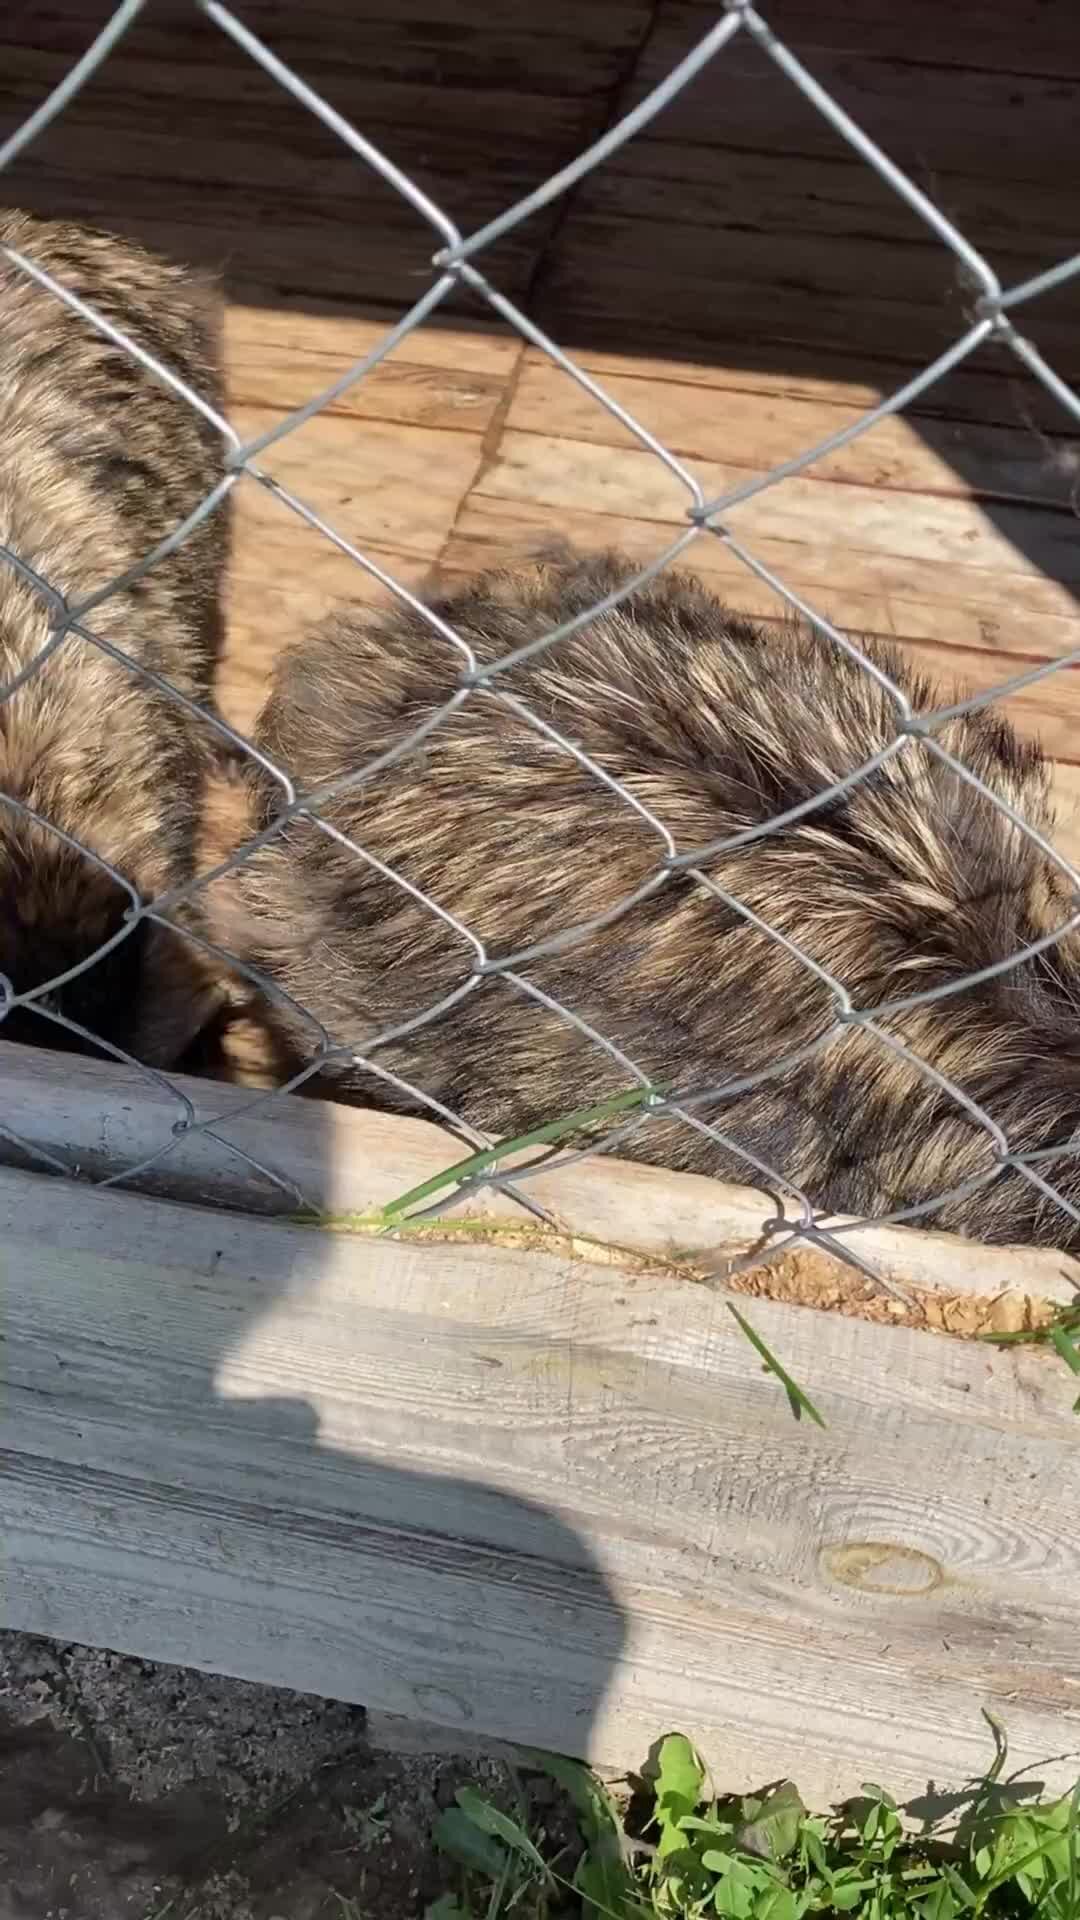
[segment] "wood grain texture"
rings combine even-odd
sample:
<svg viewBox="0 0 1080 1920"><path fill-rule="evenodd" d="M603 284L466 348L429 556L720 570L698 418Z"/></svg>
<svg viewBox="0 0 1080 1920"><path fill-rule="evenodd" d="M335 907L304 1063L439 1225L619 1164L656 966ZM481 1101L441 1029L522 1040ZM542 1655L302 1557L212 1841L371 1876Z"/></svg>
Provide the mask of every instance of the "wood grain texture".
<svg viewBox="0 0 1080 1920"><path fill-rule="evenodd" d="M184 1202L280 1215L302 1204L329 1214L362 1213L386 1203L460 1159L461 1144L435 1124L288 1094L260 1100L248 1089L171 1075L172 1095L135 1069L6 1044L4 1051L5 1122L24 1140L88 1181L116 1180L160 1154L132 1183L133 1189ZM568 1233L649 1255L670 1256L673 1250L739 1255L761 1244L763 1222L776 1217L777 1202L759 1191L605 1156L529 1179L528 1191ZM1080 1279L1080 1259L1053 1250L986 1247L940 1233L867 1225L851 1241L873 1267L904 1284L992 1297L1011 1289L1069 1302ZM535 1218L508 1194L498 1191L469 1196L454 1213L535 1227ZM0 1161L37 1170L34 1160L0 1137Z"/></svg>
<svg viewBox="0 0 1080 1920"><path fill-rule="evenodd" d="M1063 185L1075 160L1075 116L1080 80L1080 61L1061 18L1046 6L1018 4L1004 21L988 0L967 6L944 24L927 0L913 0L901 18L890 19L888 8L863 7L856 17L837 3L819 7L811 0L776 0L765 16L813 75L898 163L912 170L921 186L937 184L944 199L970 188L985 162L977 149L990 120L1008 157L1007 184L1037 182L1064 201ZM667 142L760 148L767 114L774 148L836 160L844 156L838 137L791 83L776 77L756 47L743 38L728 46L714 65L724 111L711 111L709 76L700 77L659 124L656 135ZM708 31L708 0L665 0L658 32L652 36L634 76L632 91L645 91L663 76L682 47ZM1003 213L980 197L983 225ZM911 115L912 85L918 86L920 115Z"/></svg>
<svg viewBox="0 0 1080 1920"><path fill-rule="evenodd" d="M436 322L412 334L401 347L312 419L261 454L258 464L371 563L411 592L422 588L484 458L485 439L523 349L506 335ZM246 477L233 493L234 534L224 656L219 679L220 707L231 724L248 733L256 723L276 654L338 602L385 600L387 592L375 576L274 494ZM388 330L385 318L275 312L238 305L225 309L224 337L230 416L239 433L250 437L282 422L379 345Z"/></svg>
<svg viewBox="0 0 1080 1920"><path fill-rule="evenodd" d="M584 185L574 215L557 236L545 291L553 310L580 321L594 342L647 327L695 359L694 341L739 341L770 350L774 364L801 349L807 362L824 352L838 362L907 364L931 356L960 325L970 295L955 258L745 32L729 42L648 128ZM1005 280L1026 277L1026 260L1063 258L1072 250L1068 183L1075 169L1076 58L1061 54L1059 27L1038 7L1006 37L1000 26L986 30L999 58L985 61L978 30L955 30L950 60L934 8L922 0L903 11L909 39L885 25L878 5L847 14L779 1L765 13L773 29L847 113L990 258ZM620 108L632 107L713 24L702 6L662 0L650 38L622 94ZM1040 339L1075 371L1077 294L1062 290L1037 311Z"/></svg>
<svg viewBox="0 0 1080 1920"><path fill-rule="evenodd" d="M844 0L778 0L777 24L799 49L850 50L856 37L859 48L884 60L906 64L918 61L926 48L933 51L925 64L964 69L973 66L1014 77L1037 73L1080 79L1080 56L1068 16L1038 0L1020 0L1004 15L995 0L965 0L964 7L940 16L932 0L916 0L901 14L889 8L869 7L859 12L857 36L853 31L853 15ZM916 41L925 21L932 26L932 38ZM692 0L699 10L709 10L713 0Z"/></svg>
<svg viewBox="0 0 1080 1920"><path fill-rule="evenodd" d="M258 464L354 549L404 587L416 592L442 547L482 457L482 438L477 430L445 430L368 417L360 428L356 419L338 413L315 419L266 450ZM226 650L219 677L219 696L225 717L243 731L251 731L262 705L275 655L339 602L385 600L388 592L364 565L275 494L246 476L234 491L234 541L230 575ZM275 424L285 410L265 406L232 408L232 420L241 433L252 436Z"/></svg>
<svg viewBox="0 0 1080 1920"><path fill-rule="evenodd" d="M1044 514L1019 503L996 523L972 500L910 492L899 512L889 492L840 480L812 479L800 473L732 508L729 521L751 546L758 537L834 547L845 543L857 553L884 553L916 565L921 562L1034 575L1049 573L1073 588L1080 579L1080 548L1072 514ZM674 526L685 525L689 494L653 453L508 429L500 444L498 459L483 476L483 493L572 511L591 500L605 509ZM716 497L746 478L741 470L706 459L694 461L694 471L708 497Z"/></svg>
<svg viewBox="0 0 1080 1920"><path fill-rule="evenodd" d="M964 647L987 656L982 671L1000 682L1032 661L1061 655L1077 645L1080 626L1069 591L1042 577L926 562L915 567L896 555L756 536L752 552L823 615L850 629L936 648L935 678L947 681L958 671L952 649ZM493 565L539 537L562 531L586 547L614 544L644 562L660 553L672 538L672 524L584 507L573 510L485 493L478 487L465 500L439 564L440 571L461 579L479 567ZM701 539L682 556L680 564L703 579L734 608L766 619L784 613L781 597L752 573L721 541ZM1055 679L1053 688L1067 714L1069 680Z"/></svg>
<svg viewBox="0 0 1080 1920"><path fill-rule="evenodd" d="M791 390L768 394L748 381L737 383L718 369L707 402L698 382L683 380L675 367L654 378L645 365L623 370L604 368L603 390L681 459L763 472L856 425L881 397L868 394L861 402L836 396L825 384L814 398ZM994 495L1021 503L1069 508L1077 476L1054 442L1044 442L1019 423L1011 428L958 421L920 420L918 427L902 415L890 417L806 470L806 478L930 495ZM542 354L529 349L505 420L509 429L623 448L639 445L630 430Z"/></svg>
<svg viewBox="0 0 1080 1920"><path fill-rule="evenodd" d="M971 302L952 256L742 35L652 124L565 200L515 231L482 262L496 285L523 301L579 359L718 491L851 421L965 326ZM434 236L426 222L208 22L177 2L148 8L84 92L6 176L5 193L43 211L93 216L222 274L230 402L242 432L278 421L372 347L428 283ZM760 557L841 624L910 641L938 677L966 676L980 690L1079 644L1074 424L1004 349L987 347L893 420L737 515ZM503 556L536 527L647 551L682 514L684 502L656 462L634 450L611 417L469 298L460 312L409 337L386 362L265 461L376 565L413 590ZM712 22L697 0L560 0L540 19L522 0L496 11L476 0L321 2L286 16L271 0L252 0L244 21L468 228L527 192L638 100ZM1078 67L1069 35L1046 7L1024 5L1005 28L987 1L957 24L918 0L897 27L887 10L776 0L772 23L843 105L986 250L1003 275L1034 272L1071 250ZM234 725L252 726L277 652L338 599L380 597L372 575L247 482L236 490L237 533L220 703ZM0 28L0 124L15 124L62 74L104 17L95 0L26 0ZM1078 677L1069 674L1017 697L1013 716L1065 760L1076 760ZM1078 374L1080 281L1025 309L1023 324L1062 374ZM718 545L692 559L740 609L768 616L778 603Z"/></svg>
<svg viewBox="0 0 1080 1920"><path fill-rule="evenodd" d="M28 207L96 219L225 273L230 296L277 308L288 302L410 305L422 289L437 239L427 220L186 0L167 0L145 10L89 85L7 176L6 192ZM350 123L360 129L464 227L481 224L592 139L649 18L648 0L553 0L541 23L524 4L494 11L480 0L362 0L329 0L285 10L273 0L249 0L242 21ZM63 76L107 17L97 0L24 0L0 29L0 114L16 125ZM487 263L505 291L523 290L550 228L551 214L508 236Z"/></svg>
<svg viewBox="0 0 1080 1920"><path fill-rule="evenodd" d="M136 1197L57 1189L56 1182L3 1172L0 1193L7 1332L0 1504L5 1543L4 1616L8 1624L358 1700L376 1708L633 1765L664 1726L679 1725L721 1761L725 1784L746 1785L783 1773L798 1742L802 1789L819 1803L880 1775L905 1794L964 1780L986 1763L984 1705L1007 1720L1012 1762L1042 1781L1065 1783L1080 1721L1077 1638L1080 1547L1061 1519L1080 1495L1070 1382L1038 1353L988 1357L981 1348L755 1302L754 1322L825 1410L827 1433L797 1428L715 1293L661 1276L618 1276L529 1253L359 1243Z"/></svg>

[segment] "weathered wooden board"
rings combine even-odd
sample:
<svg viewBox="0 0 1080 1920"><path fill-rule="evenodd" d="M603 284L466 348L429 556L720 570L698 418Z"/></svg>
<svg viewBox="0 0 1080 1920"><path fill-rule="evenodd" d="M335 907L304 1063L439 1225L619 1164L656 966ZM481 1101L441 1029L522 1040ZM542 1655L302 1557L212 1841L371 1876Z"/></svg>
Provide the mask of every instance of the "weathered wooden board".
<svg viewBox="0 0 1080 1920"><path fill-rule="evenodd" d="M312 421L267 450L259 464L348 543L399 583L415 593L444 544L482 457L483 439L476 431L446 431L394 422L331 416ZM234 490L234 535L226 650L218 685L222 709L231 723L250 730L265 697L272 663L281 647L297 640L334 605L388 597L371 572L277 496L246 476ZM232 409L233 422L244 435L260 433L280 417L276 409L243 407Z"/></svg>
<svg viewBox="0 0 1080 1920"><path fill-rule="evenodd" d="M498 285L530 300L561 342L719 491L845 423L962 326L968 298L950 257L747 41L737 40L680 100L562 204L528 223L484 261ZM5 193L39 209L101 218L224 273L230 402L243 432L281 418L374 344L427 282L433 237L425 222L217 31L179 4L147 10L83 93L5 178ZM911 641L940 678L959 671L982 690L1022 664L1058 656L1078 645L1074 446L1068 417L1005 353L986 351L922 396L913 410L738 513L761 558L842 624ZM477 307L474 316L415 333L371 376L266 457L266 464L374 561L415 591L439 560L449 575L501 555L535 525L646 550L682 513L683 500L657 463L627 447L613 419ZM547 11L541 31L530 8L408 0L407 13L328 0L285 22L270 0L254 0L244 19L468 225L543 179L652 84L709 23L708 9L679 0L597 0ZM1069 158L1077 64L1045 7L1028 9L1006 36L986 6L962 33L921 0L898 34L876 7L858 17L787 0L773 22L850 111L987 247L1002 272L1038 270L1073 246ZM236 489L236 544L220 702L234 724L252 726L275 655L335 601L378 594L369 574L247 482ZM0 31L0 117L13 125L56 80L102 19L91 0L56 11L29 0ZM1061 757L1075 758L1077 678L1069 675L1019 696L1013 711ZM1078 282L1030 309L1033 337L1064 373L1076 372ZM715 542L692 558L744 610L768 615L776 600Z"/></svg>
<svg viewBox="0 0 1080 1920"><path fill-rule="evenodd" d="M360 381L329 402L323 416L392 422L429 429L486 433L523 345L515 335L476 323L468 327L435 318L414 331ZM224 313L224 344L231 404L280 409L284 413L302 405L383 342L392 324L386 317L370 317L366 312L319 314L285 308L278 310L230 304Z"/></svg>
<svg viewBox="0 0 1080 1920"><path fill-rule="evenodd" d="M839 377L878 364L908 367L931 358L962 328L972 295L955 257L745 33L730 41L648 128L584 184L572 218L555 236L541 294L541 310L591 342L706 359L741 357L805 372L831 361ZM763 10L770 25L844 109L991 260L1007 282L1074 251L1067 184L1075 169L1076 57L1061 50L1061 26L1041 7L980 30L965 8L946 35L927 0L903 10L901 27L883 22L887 7L860 8L855 15L777 0ZM707 7L665 0L619 103L622 111L635 104L714 24ZM1076 377L1076 288L1040 300L1031 323L1045 351Z"/></svg>
<svg viewBox="0 0 1080 1920"><path fill-rule="evenodd" d="M775 1382L763 1376L717 1294L661 1276L614 1274L530 1253L364 1242L2 1172L0 1218L6 1335L2 1430L3 1613L7 1624L362 1701L378 1709L634 1764L664 1726L684 1726L735 1785L778 1776L797 1755L803 1789L820 1802L875 1776L910 1794L975 1774L988 1757L982 1706L1006 1720L1013 1762L1040 1780L1065 1781L1071 1765L1051 1758L1080 1743L1080 1544L1063 1520L1080 1498L1080 1460L1068 1378L1036 1352L989 1356L984 1348L755 1302L754 1321L826 1413L826 1433L794 1425Z"/></svg>
<svg viewBox="0 0 1080 1920"><path fill-rule="evenodd" d="M1038 182L1064 208L1064 184L1075 161L1075 113L1080 90L1080 60L1066 20L1046 6L1019 4L1003 19L991 0L966 5L943 23L932 0L912 0L901 16L874 4L853 15L841 5L818 6L815 0L774 0L763 14L814 77L896 162L910 169L925 191L937 185L943 199L972 188L981 173L1007 156L1002 184ZM663 141L753 149L767 143L776 150L836 160L844 150L835 133L792 84L778 74L771 89L769 63L747 39L733 41L654 128ZM711 0L665 0L658 25L634 74L634 93L657 84L684 50L709 31ZM1002 156L986 156L981 147L990 121L997 127ZM996 211L982 195L983 220L993 220ZM910 111L914 93L920 102L917 116Z"/></svg>
<svg viewBox="0 0 1080 1920"><path fill-rule="evenodd" d="M729 515L732 530L751 544L759 537L838 547L844 542L856 552L884 552L913 564L962 565L1032 574L1048 573L1074 587L1080 580L1080 551L1072 515L1045 513L1021 503L1001 507L999 526L972 500L910 492L901 512L892 491L798 474L738 505ZM614 512L675 525L685 523L688 492L652 452L507 430L500 444L498 461L483 475L483 493L572 510L589 502ZM695 462L695 472L709 498L743 482L745 470L706 459Z"/></svg>
<svg viewBox="0 0 1080 1920"><path fill-rule="evenodd" d="M187 0L168 0L146 9L83 92L6 177L5 192L34 209L96 219L227 274L230 295L277 307L291 302L408 305L419 295L438 238L426 219ZM573 156L602 127L611 97L649 20L649 0L554 0L540 20L530 5L494 10L483 0L396 0L392 6L324 0L285 12L273 0L248 0L242 21L343 117L367 136L463 226L479 225ZM60 11L47 0L23 0L0 25L0 110L5 126L18 124L67 72L108 16L97 0L70 0ZM490 257L491 269L505 290L525 289L554 216L550 214L511 235Z"/></svg>
<svg viewBox="0 0 1080 1920"><path fill-rule="evenodd" d="M493 332L435 323L413 334L396 352L317 416L260 455L257 463L377 567L411 591L421 589L484 459L487 436L523 347L518 340ZM357 561L275 496L245 478L233 492L234 533L225 652L218 688L222 711L242 732L252 729L264 698L273 661L282 646L298 639L334 604L385 598L385 590ZM224 342L231 419L247 437L277 424L335 380L386 336L389 320L337 315L309 315L232 306L225 311Z"/></svg>
<svg viewBox="0 0 1080 1920"><path fill-rule="evenodd" d="M707 398L698 381L684 381L674 368L654 377L646 364L601 374L604 391L681 459L761 473L807 451L834 434L857 424L881 396L850 401L824 384L815 398L787 390L770 395L718 368ZM1011 427L920 419L918 426L902 414L888 418L806 470L806 477L909 494L993 496L1022 503L1069 507L1077 476L1057 441L1043 440L1020 422ZM641 446L629 429L544 355L529 350L505 420L508 429L616 447Z"/></svg>
<svg viewBox="0 0 1080 1920"><path fill-rule="evenodd" d="M136 1190L186 1202L281 1216L301 1204L328 1214L360 1213L383 1205L461 1158L461 1144L436 1124L294 1095L258 1096L252 1090L174 1073L172 1096L137 1069L5 1043L2 1051L4 1124L30 1145L86 1180L119 1180ZM674 1247L738 1255L759 1244L764 1220L776 1218L777 1202L759 1191L605 1156L529 1178L528 1193L569 1233L643 1253L668 1257ZM907 1284L993 1296L1010 1289L1070 1301L1080 1280L1080 1260L1053 1250L985 1247L940 1233L867 1225L851 1242L874 1268ZM535 1227L536 1219L508 1194L496 1190L471 1197L454 1211ZM0 1136L0 1162L36 1170L42 1165ZM132 1183L126 1176L151 1161Z"/></svg>

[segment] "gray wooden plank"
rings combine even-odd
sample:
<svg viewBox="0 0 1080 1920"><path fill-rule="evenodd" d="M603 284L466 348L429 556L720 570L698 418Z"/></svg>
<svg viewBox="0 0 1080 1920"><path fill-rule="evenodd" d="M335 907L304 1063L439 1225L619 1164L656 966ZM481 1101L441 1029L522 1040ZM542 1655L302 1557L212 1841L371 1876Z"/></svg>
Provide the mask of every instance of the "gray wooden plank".
<svg viewBox="0 0 1080 1920"><path fill-rule="evenodd" d="M827 1414L827 1433L794 1425L775 1382L763 1376L717 1294L662 1274L617 1274L531 1252L364 1242L4 1172L0 1192L7 1339L0 1490L6 1623L364 1701L375 1708L633 1764L663 1727L679 1723L747 1784L798 1764L806 1792L831 1796L880 1771L907 1791L970 1772L986 1757L982 1704L1006 1719L1017 1765L1032 1767L1080 1740L1080 1544L1062 1520L1080 1497L1080 1458L1066 1374L1039 1353L991 1354L984 1348L755 1301L753 1320Z"/></svg>
<svg viewBox="0 0 1080 1920"><path fill-rule="evenodd" d="M146 1074L108 1062L4 1044L4 1122L24 1141L88 1181L111 1180L170 1199L235 1209L246 1215L293 1213L299 1201L329 1214L359 1213L383 1205L461 1159L461 1143L432 1123L276 1092L270 1098L252 1090L174 1073L171 1093ZM748 1188L605 1156L530 1178L527 1192L570 1234L646 1254L669 1256L675 1246L716 1257L743 1254L761 1243L763 1222L776 1217L777 1200ZM852 1239L860 1257L900 1283L992 1297L1009 1290L1067 1303L1080 1283L1080 1259L1053 1249L983 1246L940 1233L866 1225ZM472 1195L453 1209L456 1216L477 1216L535 1228L536 1220L510 1194L497 1190ZM39 1172L42 1163L0 1133L0 1162ZM195 1121L178 1133L188 1102Z"/></svg>

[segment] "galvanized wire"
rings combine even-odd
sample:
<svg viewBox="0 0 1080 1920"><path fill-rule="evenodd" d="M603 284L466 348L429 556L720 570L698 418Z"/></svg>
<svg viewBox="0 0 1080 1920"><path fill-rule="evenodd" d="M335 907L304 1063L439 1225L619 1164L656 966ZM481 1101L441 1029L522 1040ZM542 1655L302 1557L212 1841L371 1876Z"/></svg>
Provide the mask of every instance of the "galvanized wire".
<svg viewBox="0 0 1080 1920"><path fill-rule="evenodd" d="M1080 420L1080 398L1015 326L1015 312L1080 273L1080 253L1006 289L976 246L844 110L748 0L723 0L719 17L671 73L577 158L469 235L364 132L351 124L220 0L191 0L199 11L405 201L436 237L430 285L381 341L314 397L247 441L209 402L26 255L5 247L6 260L127 352L216 428L222 440L222 476L193 513L136 565L75 606L21 556L0 544L0 560L42 599L49 640L0 691L1 706L63 646L90 645L190 711L196 703L94 631L94 616L107 601L188 540L236 484L258 485L424 620L462 665L454 691L395 745L312 793L298 794L292 777L214 713L205 722L277 782L281 803L273 822L209 871L153 900L141 900L123 874L66 834L58 836L112 876L131 901L124 925L98 952L23 993L0 976L0 1022L17 1007L95 1043L170 1096L176 1115L166 1134L102 1185L122 1184L160 1166L185 1138L198 1133L295 1202L302 1199L285 1169L264 1167L227 1135L238 1117L302 1085L333 1061L355 1063L479 1146L486 1138L427 1091L386 1068L377 1055L395 1040L437 1019L490 978L561 1017L645 1092L643 1105L597 1140L503 1171L495 1166L459 1183L445 1206L479 1186L500 1187L543 1215L528 1193L529 1177L624 1144L658 1115L678 1119L746 1166L746 1179L794 1202L761 1223L778 1248L800 1238L861 1262L844 1240L861 1222L824 1224L813 1196L704 1116L701 1110L786 1075L856 1026L949 1098L987 1137L987 1167L943 1194L884 1216L892 1222L929 1218L948 1200L976 1193L1010 1168L1061 1208L1063 1231L1080 1221L1080 1212L1039 1168L1080 1149L1080 1142L1018 1153L993 1114L882 1026L884 1018L927 1005L1020 966L1080 924L1080 908L1049 934L961 980L858 1008L841 979L713 879L702 863L822 810L903 752L930 753L1003 813L1066 878L1074 900L1080 900L1080 873L1043 835L942 745L936 734L949 722L1080 661L1080 648L1017 674L996 689L920 714L877 663L752 552L728 522L741 506L859 439L918 399L992 337L1003 345L1073 420ZM746 35L953 257L975 294L970 322L946 351L842 430L714 498L691 470L487 277L480 263L493 244L575 187L643 128L695 77L708 72L722 101L725 51ZM360 382L463 285L609 413L686 493L686 526L654 559L594 606L511 652L481 665L464 635L255 461ZM734 557L875 682L896 710L896 736L859 768L769 821L682 852L668 824L578 746L507 689L507 669L545 651L618 604L696 542L719 538ZM463 976L452 990L356 1047L354 1036L333 1034L251 963L185 928L183 934L299 1019L310 1035L310 1059L284 1086L256 1093L237 1110L201 1113L174 1080L67 1018L55 1005L56 992L133 934L142 921L175 928L175 912L280 834L291 820L302 819L379 872L459 939ZM655 834L656 870L604 913L500 955L430 892L322 817L330 802L408 758L458 709L475 699L496 701L575 762ZM833 1022L816 1039L754 1071L702 1089L656 1092L645 1068L574 1009L541 990L522 969L537 959L567 951L666 886L684 874L785 952L833 1002ZM145 0L123 0L89 49L40 107L0 145L0 171L24 151L98 70L141 11ZM0 1138L54 1173L66 1167L55 1153L33 1146L0 1111ZM0 804L51 828L15 795L0 793Z"/></svg>

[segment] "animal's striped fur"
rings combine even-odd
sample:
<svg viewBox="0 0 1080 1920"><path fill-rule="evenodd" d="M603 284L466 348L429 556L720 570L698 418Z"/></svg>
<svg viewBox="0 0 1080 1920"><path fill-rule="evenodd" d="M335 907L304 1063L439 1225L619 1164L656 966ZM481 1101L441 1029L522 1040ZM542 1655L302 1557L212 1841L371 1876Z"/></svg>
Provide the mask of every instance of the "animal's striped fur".
<svg viewBox="0 0 1080 1920"><path fill-rule="evenodd" d="M137 563L190 514L221 473L221 439L205 418L0 253L0 541L73 605ZM145 899L189 877L211 734L205 724L73 633L0 707L0 790L115 867ZM114 236L7 211L0 214L0 246L20 251L213 402L220 392L211 288L190 273ZM0 802L0 971L22 993L77 965L121 927L130 898L108 875L54 833ZM220 509L181 549L94 609L87 627L191 697L208 704L217 642L217 595L226 534ZM97 966L58 991L53 1004L70 1018L148 1060L169 1061L206 1015L205 985L179 940L142 924ZM27 668L50 638L49 608L35 587L0 555L0 689ZM68 1032L38 1015L16 1010L0 1027L3 1035L58 1046L74 1044Z"/></svg>
<svg viewBox="0 0 1080 1920"><path fill-rule="evenodd" d="M732 614L691 578L668 573L497 682L576 743L667 825L680 852L753 827L815 795L877 753L897 732L896 706L876 682L829 641L799 627L767 632ZM847 793L781 829L702 863L710 878L839 979L861 1010L995 964L1065 922L1072 911L1066 878L997 808L911 738L894 757ZM471 928L497 958L605 913L657 871L663 843L624 801L490 694L476 693L408 756L325 808L326 818ZM562 952L523 964L528 980L581 1015L657 1080L685 1092L753 1073L824 1034L835 1018L831 994L797 959L683 873L612 923ZM700 1112L830 1210L878 1215L923 1203L995 1165L988 1136L957 1101L869 1033L850 1028L784 1075ZM363 1050L377 1030L407 1020L469 977L469 944L365 861L299 818L245 869L239 882L254 959L339 1040ZM1080 944L1072 934L1037 959L954 996L881 1023L993 1116L1017 1151L1067 1142L1080 1120ZM259 745L309 791L388 751L452 693L463 663L450 646L410 611L341 614L284 658L258 732ZM490 977L443 1015L373 1056L487 1131L503 1136L631 1085L626 1070L557 1015ZM435 606L488 663L589 607L629 576L629 563L611 554L487 576ZM992 711L954 718L935 737L1044 835L1052 832L1045 761ZM932 1222L988 1240L1058 1242L1079 1238L1066 1215L1009 1169L986 1192L947 1201ZM655 1116L618 1149L654 1162L756 1182L747 1163L681 1122ZM923 711L938 697L894 652L866 642L865 650ZM356 1068L339 1075L338 1092L379 1106L395 1096ZM1041 1169L1080 1202L1080 1155ZM280 805L278 788L260 786L261 823Z"/></svg>

